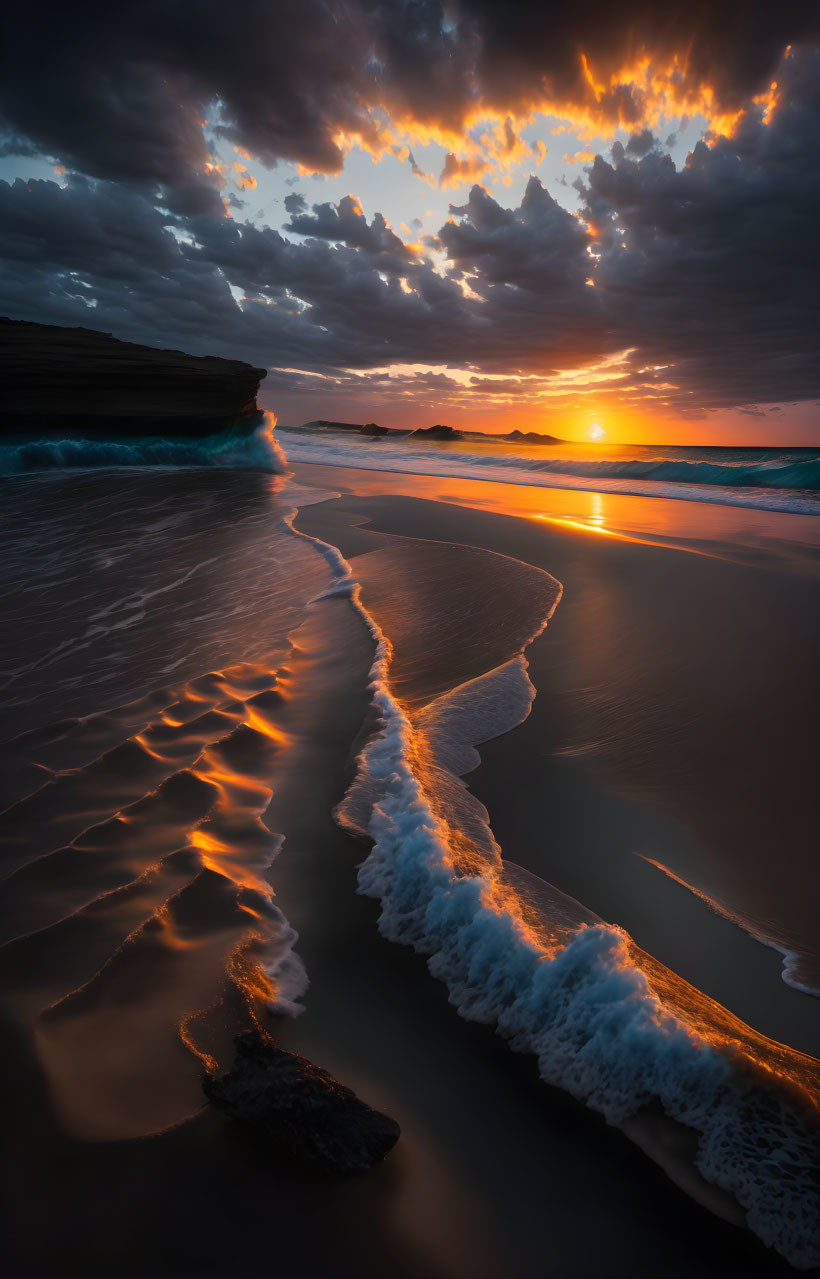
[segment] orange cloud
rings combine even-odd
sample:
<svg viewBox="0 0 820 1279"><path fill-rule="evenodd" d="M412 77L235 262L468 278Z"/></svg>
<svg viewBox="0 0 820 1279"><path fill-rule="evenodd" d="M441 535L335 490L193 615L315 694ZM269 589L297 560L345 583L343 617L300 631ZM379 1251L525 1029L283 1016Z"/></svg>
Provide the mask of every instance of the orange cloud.
<svg viewBox="0 0 820 1279"><path fill-rule="evenodd" d="M768 90L740 106L726 106L717 88L692 70L686 50L671 55L643 50L631 60L608 70L596 65L582 50L579 54L574 85L557 92L547 79L538 92L517 103L513 111L483 100L446 122L415 117L405 108L394 110L388 96L363 108L363 122L356 131L338 131L333 140L343 156L355 146L368 153L377 164L388 154L403 162L410 161L414 173L426 181L435 182L415 161L412 149L437 144L447 155L437 183L443 189L485 180L502 182L529 158L541 164L547 152L543 140L529 146L520 133L540 115L561 121L549 129L553 135L575 134L588 149L564 155L566 163L586 163L595 157L587 145L595 139L612 139L619 128L631 131L657 127L683 117L702 117L706 138L713 142L718 135L732 136L748 109L763 106L763 123L768 123L778 104L778 84L774 80ZM300 166L300 174L312 172Z"/></svg>
<svg viewBox="0 0 820 1279"><path fill-rule="evenodd" d="M452 151L447 154L444 165L439 178L439 185L443 189L469 183L481 182L484 177L492 171L492 163L487 159L483 159L477 156L473 157L458 156Z"/></svg>

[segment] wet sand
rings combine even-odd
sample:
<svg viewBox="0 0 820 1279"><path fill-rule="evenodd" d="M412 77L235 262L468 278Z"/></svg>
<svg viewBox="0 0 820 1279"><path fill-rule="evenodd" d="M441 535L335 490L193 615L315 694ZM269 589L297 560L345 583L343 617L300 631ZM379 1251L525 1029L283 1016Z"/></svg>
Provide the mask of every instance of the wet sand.
<svg viewBox="0 0 820 1279"><path fill-rule="evenodd" d="M311 977L302 1018L272 1018L271 1028L282 1045L312 1057L401 1122L403 1137L385 1164L362 1177L340 1182L299 1172L255 1138L204 1107L198 1117L168 1132L131 1141L71 1139L35 1064L33 1039L12 1024L4 1038L3 1253L11 1276L228 1274L265 1267L308 1276L398 1275L472 1279L656 1275L740 1275L788 1273L788 1266L747 1233L722 1222L684 1196L624 1137L589 1111L539 1082L533 1060L515 1057L490 1030L460 1021L422 959L378 936L376 904L355 894L355 870L365 851L333 824L330 811L345 791L367 706L366 674L372 659L372 639L342 598L319 604L287 664L292 694L274 718L276 732L287 736L289 747L278 756L267 828L286 832L286 843L271 871L278 905L300 934L297 949ZM501 549L501 520L509 537L531 536L529 526L450 507L393 500L368 506L368 517L392 531ZM516 804L504 805L503 761L533 719L496 744L470 782L491 811L498 837L515 839ZM350 525L363 514L354 504L333 503L303 511L298 525L356 554L389 543ZM529 812L515 848L522 865L533 822L544 814ZM446 521L474 515L477 523L457 537ZM180 1045L187 1069L184 1096L197 1076ZM200 902L194 912L200 927L207 913ZM669 882L647 865L665 892Z"/></svg>
<svg viewBox="0 0 820 1279"><path fill-rule="evenodd" d="M493 514L461 506L449 480L441 501L376 494L397 478L325 468L351 495L304 513L304 519L352 523L351 536L335 530L343 552L366 554L368 533L421 537L490 549L544 569L562 581L565 592L546 632L527 650L531 676L538 692L530 718L513 733L482 746L480 767L469 777L470 789L485 803L504 855L576 898L605 919L624 925L640 945L766 1035L816 1056L820 1051L816 1000L782 982L782 957L643 859L655 860L729 905L741 920L805 955L804 972L814 979L818 964L816 917L820 891L815 851L820 830L815 782L819 762L813 718L804 711L817 703L818 561L802 524L768 556L747 512L707 513L708 545L692 542L690 503L648 503L665 509L652 525L641 498L619 498L638 507L630 526L621 510L612 523L624 536L602 536L580 522L580 512L548 520L500 515L504 501L518 501L521 488L472 484L498 504ZM297 467L301 482L317 483L321 467ZM650 526L662 545L646 544ZM763 526L782 517L759 514Z"/></svg>

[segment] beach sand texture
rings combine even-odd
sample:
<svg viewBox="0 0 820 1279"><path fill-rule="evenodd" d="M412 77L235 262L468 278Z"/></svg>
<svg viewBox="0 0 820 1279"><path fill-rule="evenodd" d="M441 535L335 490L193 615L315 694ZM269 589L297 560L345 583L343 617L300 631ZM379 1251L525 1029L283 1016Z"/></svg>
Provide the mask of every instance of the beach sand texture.
<svg viewBox="0 0 820 1279"><path fill-rule="evenodd" d="M7 1034L6 1248L11 1274L54 1274L55 1258L69 1251L79 1273L193 1273L228 1273L240 1247L316 1273L494 1276L544 1274L545 1235L559 1274L634 1274L634 1236L667 1268L669 1232L680 1240L677 1274L778 1273L786 1264L753 1239L677 1193L615 1128L538 1079L534 1058L513 1055L489 1029L459 1020L420 957L378 935L378 904L356 893L356 868L368 851L331 818L350 785L372 716L367 685L375 648L367 622L334 585L323 556L285 526L270 541L271 501L282 520L290 507L281 481L165 478L167 511L184 495L194 520L208 503L213 537L226 539L211 597L229 588L234 605L204 616L184 582L171 593L171 618L146 610L146 561L167 575L162 526L147 557L132 561L117 633L144 689L93 682L103 659L84 650L60 656L53 717L31 678L29 734L7 747L6 878L0 967ZM631 935L668 1000L713 1021L712 999L728 1008L723 1024L809 1090L816 1078L814 999L782 981L782 955L752 938L762 923L812 973L809 881L798 853L816 818L807 788L813 748L801 711L810 687L813 551L803 538L765 558L745 522L733 545L717 527L708 546L689 537L684 502L679 524L610 537L552 521L393 493L393 478L301 466L301 484L351 492L301 509L295 529L340 548L361 588L361 601L392 644L391 686L421 739L434 741L444 713L467 713L452 691L504 668L507 693L487 685L484 737L522 723L481 746L466 788L434 759L417 759L440 818L457 831L462 870L509 859L507 888L538 918L542 880ZM356 1182L337 1184L299 1171L202 1105L202 1066L230 1064L232 1032L262 1015L282 1045L312 1057L402 1124L403 1138L384 1166ZM738 1221L737 1205L692 1169L692 1141L648 1107L629 1134L712 1212ZM733 923L651 862L729 905ZM796 846L777 848L779 875L770 870L783 808ZM103 486L83 479L107 520L117 520ZM178 582L193 565L193 542L164 580ZM132 1216L141 1220L140 1244L118 1252ZM116 1201L99 1210L102 1185L118 1185ZM730 670L714 661L717 648L738 654ZM499 485L478 485L488 503L500 503ZM59 615L43 610L58 645ZM535 701L520 665L525 646ZM251 1245L247 1222L265 1222Z"/></svg>

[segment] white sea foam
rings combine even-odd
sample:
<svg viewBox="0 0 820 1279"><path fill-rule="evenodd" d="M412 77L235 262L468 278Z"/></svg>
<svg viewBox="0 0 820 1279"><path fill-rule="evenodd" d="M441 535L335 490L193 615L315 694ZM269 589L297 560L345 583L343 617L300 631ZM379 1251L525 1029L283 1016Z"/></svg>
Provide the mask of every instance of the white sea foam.
<svg viewBox="0 0 820 1279"><path fill-rule="evenodd" d="M820 514L820 502L804 492L789 491L796 487L817 488L820 468L815 460L790 467L760 466L755 470L657 459L651 465L638 460L590 462L586 460L552 457L545 459L499 453L470 453L466 440L462 449L440 448L429 442L419 446L405 439L371 441L329 432L309 433L280 427L279 436L291 462L314 463L397 473L422 474L509 484L667 498L803 514Z"/></svg>
<svg viewBox="0 0 820 1279"><path fill-rule="evenodd" d="M270 899L265 906L266 914L271 918L272 924L264 944L264 968L274 987L276 994L268 1006L274 1014L297 1017L304 1011L303 999L309 987L309 977L304 963L294 949L299 936L280 909Z"/></svg>
<svg viewBox="0 0 820 1279"><path fill-rule="evenodd" d="M751 1081L730 1057L664 1005L634 958L630 937L622 929L596 920L584 907L515 866L505 866L488 827L483 874L460 875L441 825L413 765L419 735L433 754L436 768L454 774L476 767L476 744L511 729L528 715L534 692L522 656L430 702L413 724L389 688L391 644L362 603L351 564L331 545L309 537L330 564L335 582L325 594L347 594L374 637L376 650L371 672L372 705L378 723L358 760L356 779L336 812L341 824L372 839L372 849L359 869L359 891L381 901L380 932L427 955L430 972L447 985L452 1003L464 1018L495 1026L515 1050L535 1054L543 1080L568 1091L618 1125L656 1101L670 1117L698 1132L697 1166L706 1180L730 1193L746 1212L749 1227L802 1270L820 1264L816 1225L820 1212L817 1176L816 1128L801 1104L772 1076ZM541 928L534 930L499 890L513 887L530 911L538 910Z"/></svg>
<svg viewBox="0 0 820 1279"><path fill-rule="evenodd" d="M462 776L480 765L480 756L476 746L508 731L527 719L536 691L528 675L526 658L521 654L479 678L471 681L432 701L419 712L416 718L416 728L434 745L437 762L454 776Z"/></svg>
<svg viewBox="0 0 820 1279"><path fill-rule="evenodd" d="M818 1264L816 1224L820 1203L817 1192L814 1136L800 1107L781 1088L746 1081L727 1055L665 1007L634 959L629 937L620 928L589 921L587 912L545 885L542 895L527 893L528 904L540 906L541 929L535 931L497 890L515 881L492 856L483 874L459 875L443 828L412 765L419 725L412 723L389 689L390 644L361 605L355 585L351 591L378 644L371 681L378 726L359 758L357 779L337 812L341 823L367 833L374 843L359 872L360 891L381 901L380 931L428 956L429 971L447 985L451 1001L463 1017L496 1026L516 1050L535 1054L542 1077L602 1112L611 1123L621 1123L655 1100L669 1116L699 1133L698 1168L707 1180L731 1193L746 1211L750 1228L800 1269ZM442 708L432 704L420 718L441 766L474 767L476 742L507 729L526 715L531 699L525 665L517 661L446 696ZM508 681L519 680L519 693L511 698ZM345 563L345 586L353 574Z"/></svg>
<svg viewBox="0 0 820 1279"><path fill-rule="evenodd" d="M286 458L274 434L275 418L273 414L265 413L262 421L255 429L233 428L197 438L165 438L148 436L117 440L44 437L0 445L0 475L14 475L51 470L135 467L143 468L172 467L251 469L282 475L286 469Z"/></svg>

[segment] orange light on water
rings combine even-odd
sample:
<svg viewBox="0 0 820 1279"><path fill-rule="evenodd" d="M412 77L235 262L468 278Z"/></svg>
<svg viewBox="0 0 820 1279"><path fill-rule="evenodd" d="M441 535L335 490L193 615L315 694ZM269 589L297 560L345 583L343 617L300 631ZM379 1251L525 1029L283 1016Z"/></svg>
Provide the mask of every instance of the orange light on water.
<svg viewBox="0 0 820 1279"><path fill-rule="evenodd" d="M633 538L603 527L599 522L602 517L595 517L595 522L587 523L583 521L562 517L534 514L532 519L567 527L590 533L594 533L616 538L627 541L639 541L640 539Z"/></svg>

